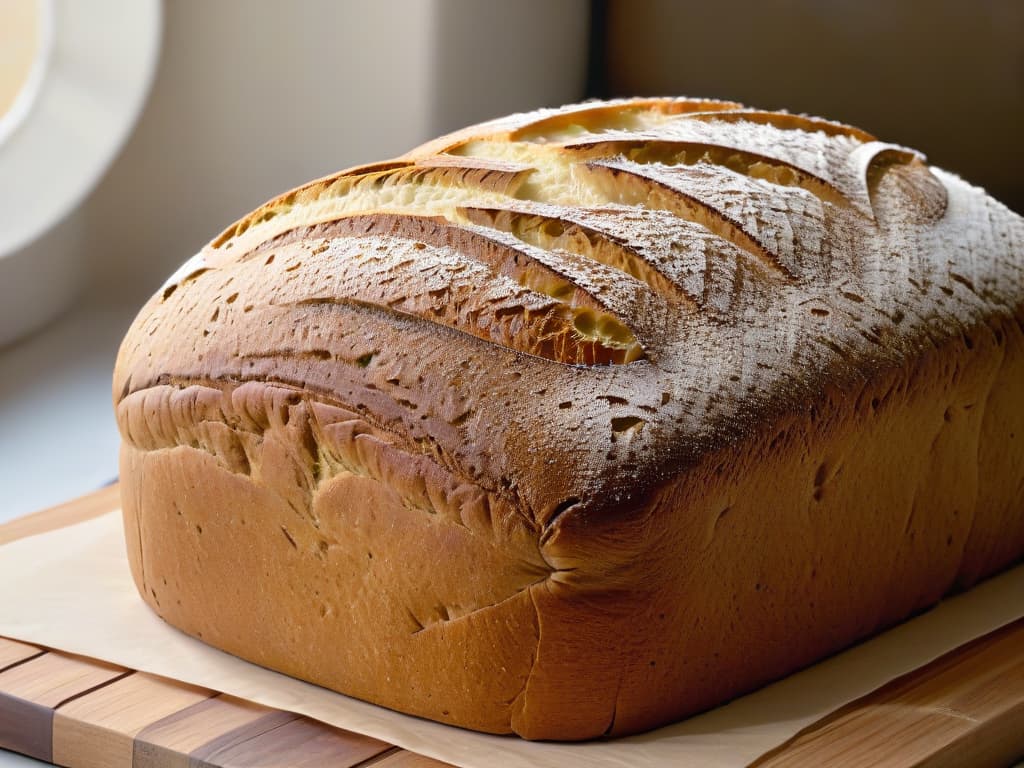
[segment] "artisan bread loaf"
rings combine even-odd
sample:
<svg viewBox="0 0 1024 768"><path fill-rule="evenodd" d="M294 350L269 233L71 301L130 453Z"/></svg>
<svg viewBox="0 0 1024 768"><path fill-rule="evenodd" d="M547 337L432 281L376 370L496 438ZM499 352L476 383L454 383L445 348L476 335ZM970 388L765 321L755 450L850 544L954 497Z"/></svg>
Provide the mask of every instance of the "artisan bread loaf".
<svg viewBox="0 0 1024 768"><path fill-rule="evenodd" d="M570 740L639 732L720 704L869 636L1013 563L1024 551L1024 230L1021 218L955 176L927 166L919 154L834 122L714 101L659 99L592 103L500 119L442 138L393 161L355 168L290 191L232 225L184 266L143 308L121 347L114 379L128 556L140 594L161 617L183 631L245 659L396 710L483 731Z"/></svg>

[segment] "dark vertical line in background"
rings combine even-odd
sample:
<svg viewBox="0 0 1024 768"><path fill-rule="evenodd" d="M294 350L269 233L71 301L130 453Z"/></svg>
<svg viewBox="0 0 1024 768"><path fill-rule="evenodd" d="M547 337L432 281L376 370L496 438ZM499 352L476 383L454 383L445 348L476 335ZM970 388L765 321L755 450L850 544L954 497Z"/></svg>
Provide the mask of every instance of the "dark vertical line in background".
<svg viewBox="0 0 1024 768"><path fill-rule="evenodd" d="M608 98L607 52L608 38L607 34L608 6L608 0L591 0L589 44L587 74L585 98Z"/></svg>

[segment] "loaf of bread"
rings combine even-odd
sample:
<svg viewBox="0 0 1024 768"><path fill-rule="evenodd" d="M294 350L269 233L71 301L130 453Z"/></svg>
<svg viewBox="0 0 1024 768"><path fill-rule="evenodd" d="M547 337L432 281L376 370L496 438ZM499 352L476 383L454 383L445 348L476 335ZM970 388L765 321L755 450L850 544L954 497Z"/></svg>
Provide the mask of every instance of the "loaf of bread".
<svg viewBox="0 0 1024 768"><path fill-rule="evenodd" d="M561 741L634 733L713 707L867 637L1011 564L1024 553L1024 221L980 190L925 163L921 155L839 123L714 101L661 99L591 103L499 119L437 140L394 160L344 171L281 195L230 227L185 265L144 307L122 344L114 379L128 555L140 594L164 620L207 643L267 667L397 710L482 731Z"/></svg>

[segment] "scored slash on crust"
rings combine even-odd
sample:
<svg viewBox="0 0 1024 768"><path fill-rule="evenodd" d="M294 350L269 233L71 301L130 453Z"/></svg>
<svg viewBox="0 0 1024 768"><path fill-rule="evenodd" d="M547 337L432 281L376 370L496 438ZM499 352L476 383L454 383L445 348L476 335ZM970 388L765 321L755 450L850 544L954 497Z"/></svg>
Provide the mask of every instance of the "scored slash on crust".
<svg viewBox="0 0 1024 768"><path fill-rule="evenodd" d="M264 206L226 231L203 252L209 268L226 268L253 255L281 248L322 248L321 242L388 235L402 255L387 266L385 290L343 279L333 286L349 298L438 323L517 351L568 364L625 364L657 353L654 334L647 331L680 303L715 320L730 313L717 311L754 286L813 281L827 255L821 237L836 209L849 209L873 222L871 188L889 164L915 166L922 189L930 184L921 156L848 126L798 115L748 110L735 103L688 99L644 99L558 111L504 131L468 133L430 145L434 152L363 166L302 187ZM448 292L428 303L411 296L418 272L436 272L453 258L466 266L457 270L474 276L464 287L455 276ZM639 220L632 230L639 242L610 238L589 224L622 209L662 215ZM358 272L366 250L347 246L335 250L340 271ZM651 244L659 233L678 233L674 219L706 232ZM693 239L700 243L703 265L694 266Z"/></svg>

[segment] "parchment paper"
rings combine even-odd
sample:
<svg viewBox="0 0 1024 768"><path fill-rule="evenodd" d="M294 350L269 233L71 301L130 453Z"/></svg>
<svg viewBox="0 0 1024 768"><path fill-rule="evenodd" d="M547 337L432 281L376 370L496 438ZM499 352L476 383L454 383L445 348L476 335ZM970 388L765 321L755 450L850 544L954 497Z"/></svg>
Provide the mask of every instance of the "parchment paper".
<svg viewBox="0 0 1024 768"><path fill-rule="evenodd" d="M90 521L0 546L0 635L62 649L223 692L275 708L292 711L467 768L527 768L611 768L685 765L697 768L745 765L836 708L960 645L1024 615L1024 566L1017 567L874 639L764 689L711 712L647 734L608 742L580 744L529 743L516 738L483 735L391 712L258 667L208 647L161 622L138 597L128 571L119 512L113 512Z"/></svg>

